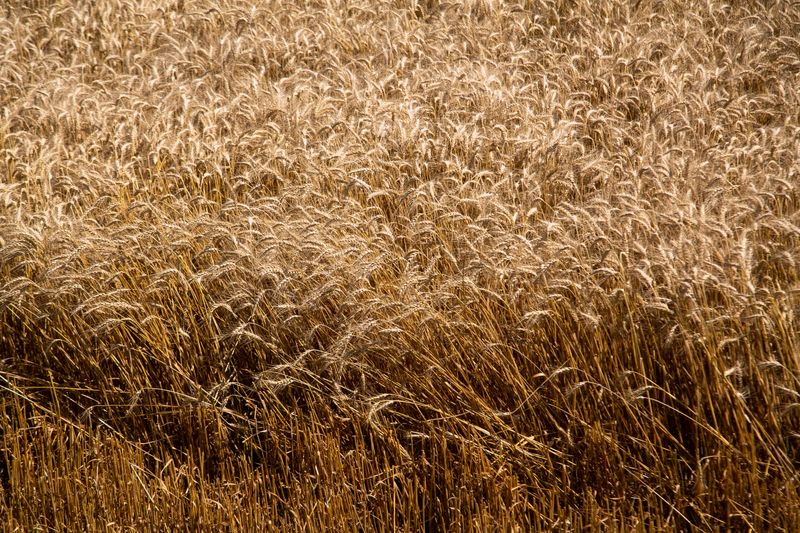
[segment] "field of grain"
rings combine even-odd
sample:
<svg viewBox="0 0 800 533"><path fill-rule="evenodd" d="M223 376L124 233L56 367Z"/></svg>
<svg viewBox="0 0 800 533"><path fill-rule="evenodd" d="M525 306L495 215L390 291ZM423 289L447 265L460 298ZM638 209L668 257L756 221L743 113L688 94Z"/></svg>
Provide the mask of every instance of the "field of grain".
<svg viewBox="0 0 800 533"><path fill-rule="evenodd" d="M800 2L613 0L363 0L273 1L237 0L6 0L0 10L0 527L6 530L279 530L283 531L792 530L800 519Z"/></svg>

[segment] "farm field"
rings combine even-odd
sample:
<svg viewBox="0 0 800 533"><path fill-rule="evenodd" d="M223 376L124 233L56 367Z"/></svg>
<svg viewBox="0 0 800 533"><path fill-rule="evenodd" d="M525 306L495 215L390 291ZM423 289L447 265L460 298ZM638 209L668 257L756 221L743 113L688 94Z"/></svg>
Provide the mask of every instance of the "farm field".
<svg viewBox="0 0 800 533"><path fill-rule="evenodd" d="M0 530L550 531L793 530L800 521L800 3L787 1L391 0L260 1L248 0L6 0L0 10Z"/></svg>

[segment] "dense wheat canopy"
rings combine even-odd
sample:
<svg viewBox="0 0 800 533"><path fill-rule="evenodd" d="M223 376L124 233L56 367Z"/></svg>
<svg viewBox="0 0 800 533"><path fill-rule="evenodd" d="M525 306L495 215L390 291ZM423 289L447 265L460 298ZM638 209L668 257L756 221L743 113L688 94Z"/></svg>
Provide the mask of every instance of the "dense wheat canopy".
<svg viewBox="0 0 800 533"><path fill-rule="evenodd" d="M393 0L296 1L212 0L7 0L0 10L0 516L5 529L402 530L794 529L800 517L800 3L787 1Z"/></svg>

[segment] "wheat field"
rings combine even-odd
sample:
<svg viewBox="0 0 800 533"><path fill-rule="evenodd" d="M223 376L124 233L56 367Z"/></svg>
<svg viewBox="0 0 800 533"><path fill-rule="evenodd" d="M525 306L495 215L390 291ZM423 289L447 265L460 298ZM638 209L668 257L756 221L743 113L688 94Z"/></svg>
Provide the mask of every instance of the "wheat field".
<svg viewBox="0 0 800 533"><path fill-rule="evenodd" d="M6 0L0 10L0 523L5 530L531 531L794 530L800 513L800 3L702 0L464 0L273 0Z"/></svg>

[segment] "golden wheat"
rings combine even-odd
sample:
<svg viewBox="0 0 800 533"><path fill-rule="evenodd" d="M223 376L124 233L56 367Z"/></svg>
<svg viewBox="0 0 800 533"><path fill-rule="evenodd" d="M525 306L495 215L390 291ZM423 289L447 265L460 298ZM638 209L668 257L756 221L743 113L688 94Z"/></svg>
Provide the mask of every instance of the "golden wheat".
<svg viewBox="0 0 800 533"><path fill-rule="evenodd" d="M745 529L793 530L800 519L800 11L794 2L512 0L418 1L105 0L101 2L9 0L0 14L0 516L4 529L468 530Z"/></svg>

